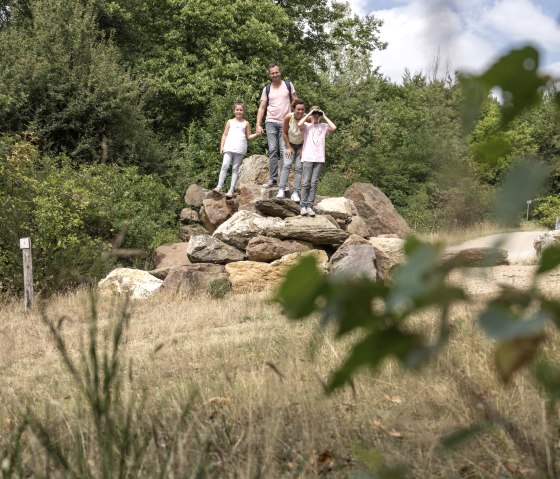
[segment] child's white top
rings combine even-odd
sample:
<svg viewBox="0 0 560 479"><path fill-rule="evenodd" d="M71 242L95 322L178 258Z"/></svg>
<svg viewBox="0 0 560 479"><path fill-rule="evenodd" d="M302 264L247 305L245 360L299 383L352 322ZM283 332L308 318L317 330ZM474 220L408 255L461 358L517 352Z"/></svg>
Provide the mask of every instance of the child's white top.
<svg viewBox="0 0 560 479"><path fill-rule="evenodd" d="M229 129L224 145L224 152L228 152L240 154L244 154L247 152L247 148L246 127L248 121L244 120L240 122L235 119L229 119Z"/></svg>
<svg viewBox="0 0 560 479"><path fill-rule="evenodd" d="M303 126L304 143L303 143L301 159L302 162L314 162L325 163L325 144L326 136L329 132L327 123L317 123L313 124L309 123L304 123Z"/></svg>

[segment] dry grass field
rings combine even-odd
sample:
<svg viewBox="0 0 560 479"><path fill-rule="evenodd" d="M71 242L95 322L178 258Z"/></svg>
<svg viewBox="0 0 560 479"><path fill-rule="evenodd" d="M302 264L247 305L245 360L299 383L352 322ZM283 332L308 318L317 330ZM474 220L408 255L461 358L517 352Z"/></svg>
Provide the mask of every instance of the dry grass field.
<svg viewBox="0 0 560 479"><path fill-rule="evenodd" d="M3 304L0 311L0 461L2 477L220 477L230 478L325 477L378 477L384 466L406 465L405 477L430 478L539 478L533 457L547 456L558 445L545 434L544 397L526 372L519 374L510 386L499 383L492 365L492 345L481 336L474 320L479 303L453 309L453 339L435 362L421 372L404 371L390 362L374 375L364 372L356 378L354 387L326 397L321 386L349 346L335 341L329 331L319 331L316 320L297 324L284 318L278 306L267 301L265 295L236 295L219 300L203 297L184 299L155 298L130 305L129 326L121 340L116 382L104 384L102 371L96 387L99 394L86 397L77 386L87 374L78 366L78 380L69 373L39 310L24 315L20 303ZM82 356L95 379L92 353L101 360L106 349L109 356L114 343L109 333L122 316L122 302L102 298L97 304L98 330L93 350L88 341L92 315L91 298L87 290L51 298L42 309L62 335L70 363L79 365ZM438 446L442 438L460 427L490 419L498 422L457 450L447 453ZM431 329L434 318L428 312L416 318L413 327ZM550 357L559 359L557 341L549 341L544 348ZM109 402L100 403L95 400L109 390L113 392Z"/></svg>

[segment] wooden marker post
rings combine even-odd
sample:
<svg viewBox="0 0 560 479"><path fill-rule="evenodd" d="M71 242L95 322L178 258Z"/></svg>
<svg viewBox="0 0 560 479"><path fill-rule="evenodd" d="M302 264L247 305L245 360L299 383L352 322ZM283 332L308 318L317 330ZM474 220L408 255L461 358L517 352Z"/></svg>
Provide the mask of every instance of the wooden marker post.
<svg viewBox="0 0 560 479"><path fill-rule="evenodd" d="M22 250L23 258L24 287L24 306L26 311L32 307L33 301L33 280L32 263L31 240L30 238L20 238L20 249Z"/></svg>

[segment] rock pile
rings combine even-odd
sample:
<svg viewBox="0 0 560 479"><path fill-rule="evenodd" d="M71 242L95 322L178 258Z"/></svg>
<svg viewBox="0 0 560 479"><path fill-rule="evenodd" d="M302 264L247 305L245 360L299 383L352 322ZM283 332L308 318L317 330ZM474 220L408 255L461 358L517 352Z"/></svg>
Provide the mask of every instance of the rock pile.
<svg viewBox="0 0 560 479"><path fill-rule="evenodd" d="M217 284L228 283L234 292L251 292L268 290L276 287L287 271L303 255L314 255L320 268L326 272L353 277L361 275L375 279L387 279L393 267L402 260L402 238L410 232L410 228L381 191L371 184L354 183L341 198L321 198L316 205L317 217L299 216L299 204L287 199L276 199L277 188L264 188L257 185L268 165L267 157L255 155L244 160L240 173L240 192L232 199L192 184L185 193L185 207L180 213L182 243L163 245L156 249L154 256L155 269L149 273L163 280L161 291L190 293L212 289Z"/></svg>

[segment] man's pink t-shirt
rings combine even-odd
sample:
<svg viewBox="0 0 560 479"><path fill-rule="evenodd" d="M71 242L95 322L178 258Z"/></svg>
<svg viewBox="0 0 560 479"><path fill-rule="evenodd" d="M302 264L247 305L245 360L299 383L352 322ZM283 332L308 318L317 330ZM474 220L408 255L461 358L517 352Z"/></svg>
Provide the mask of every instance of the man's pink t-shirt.
<svg viewBox="0 0 560 479"><path fill-rule="evenodd" d="M314 124L308 123L304 123L303 126L304 143L303 143L301 159L302 162L312 162L325 163L325 146L326 136L329 132L329 126L325 123L318 123Z"/></svg>
<svg viewBox="0 0 560 479"><path fill-rule="evenodd" d="M283 123L285 115L291 111L291 98L290 93L284 81L282 80L281 84L278 88L271 84L270 91L268 97L268 104L266 114L266 122L272 122ZM262 92L260 100L263 101L267 101L266 86ZM291 84L291 95L295 94L295 89L293 84Z"/></svg>

